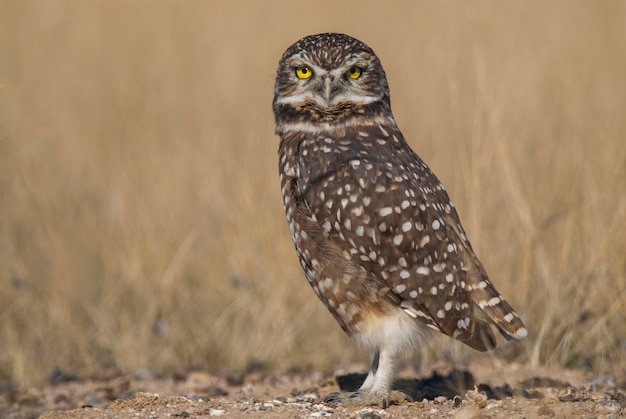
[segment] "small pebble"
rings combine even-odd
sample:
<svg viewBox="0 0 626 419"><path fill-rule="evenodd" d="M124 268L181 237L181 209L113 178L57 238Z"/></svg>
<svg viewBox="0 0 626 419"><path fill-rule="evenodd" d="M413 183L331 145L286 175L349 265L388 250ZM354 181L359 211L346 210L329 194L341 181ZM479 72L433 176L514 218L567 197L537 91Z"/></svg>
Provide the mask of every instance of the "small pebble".
<svg viewBox="0 0 626 419"><path fill-rule="evenodd" d="M555 412L551 409L546 406L540 406L538 410L538 415L540 416L544 416L551 417L555 416Z"/></svg>

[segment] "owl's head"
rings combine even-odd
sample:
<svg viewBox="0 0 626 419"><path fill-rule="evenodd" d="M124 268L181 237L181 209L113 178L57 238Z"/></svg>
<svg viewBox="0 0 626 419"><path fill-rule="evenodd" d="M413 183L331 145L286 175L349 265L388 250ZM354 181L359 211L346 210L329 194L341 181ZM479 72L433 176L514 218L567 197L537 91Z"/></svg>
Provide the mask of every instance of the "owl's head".
<svg viewBox="0 0 626 419"><path fill-rule="evenodd" d="M346 35L333 33L325 33L305 37L288 48L280 60L277 73L273 105L277 123L304 122L323 124L343 123L357 116L361 120L383 114L390 115L389 89L384 70L373 50L360 41Z"/></svg>

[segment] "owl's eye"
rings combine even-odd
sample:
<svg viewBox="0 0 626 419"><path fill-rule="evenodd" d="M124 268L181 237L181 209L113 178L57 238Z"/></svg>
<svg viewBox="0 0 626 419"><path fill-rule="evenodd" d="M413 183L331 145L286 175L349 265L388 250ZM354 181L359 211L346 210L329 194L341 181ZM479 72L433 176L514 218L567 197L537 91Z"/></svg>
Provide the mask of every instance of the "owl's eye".
<svg viewBox="0 0 626 419"><path fill-rule="evenodd" d="M305 66L301 66L303 67L297 67L295 71L296 76L300 79L306 79L310 78L313 74L312 70Z"/></svg>
<svg viewBox="0 0 626 419"><path fill-rule="evenodd" d="M357 66L352 66L346 73L347 77L351 79L357 79L361 76L362 72L362 68L361 68Z"/></svg>

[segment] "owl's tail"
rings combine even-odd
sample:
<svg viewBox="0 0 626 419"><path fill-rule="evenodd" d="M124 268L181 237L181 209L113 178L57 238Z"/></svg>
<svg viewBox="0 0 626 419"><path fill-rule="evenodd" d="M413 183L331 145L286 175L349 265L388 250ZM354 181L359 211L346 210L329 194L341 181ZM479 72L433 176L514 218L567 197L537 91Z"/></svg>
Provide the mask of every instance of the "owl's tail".
<svg viewBox="0 0 626 419"><path fill-rule="evenodd" d="M484 275L481 280L473 285L472 296L472 300L475 302L476 308L484 314L484 320L495 325L501 334L508 340L519 340L525 338L528 332L522 320L507 301L503 298L487 278Z"/></svg>

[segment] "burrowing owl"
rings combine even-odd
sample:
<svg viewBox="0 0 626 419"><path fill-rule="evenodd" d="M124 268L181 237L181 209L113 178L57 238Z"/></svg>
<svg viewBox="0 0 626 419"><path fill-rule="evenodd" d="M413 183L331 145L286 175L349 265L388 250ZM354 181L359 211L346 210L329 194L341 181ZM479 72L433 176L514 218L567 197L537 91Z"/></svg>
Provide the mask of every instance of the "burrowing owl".
<svg viewBox="0 0 626 419"><path fill-rule="evenodd" d="M367 45L346 35L328 33L304 37L287 49L278 66L273 105L277 133L281 138L279 150L279 171L286 216L298 257L310 285L346 333L372 353L372 368L356 397L386 405L392 379L394 360L399 353L415 346L433 329L446 334L480 351L492 349L497 345L491 325L508 339L522 339L528 334L523 322L494 287L468 241L456 211L440 181L406 142L392 115L388 83L379 59Z"/></svg>

